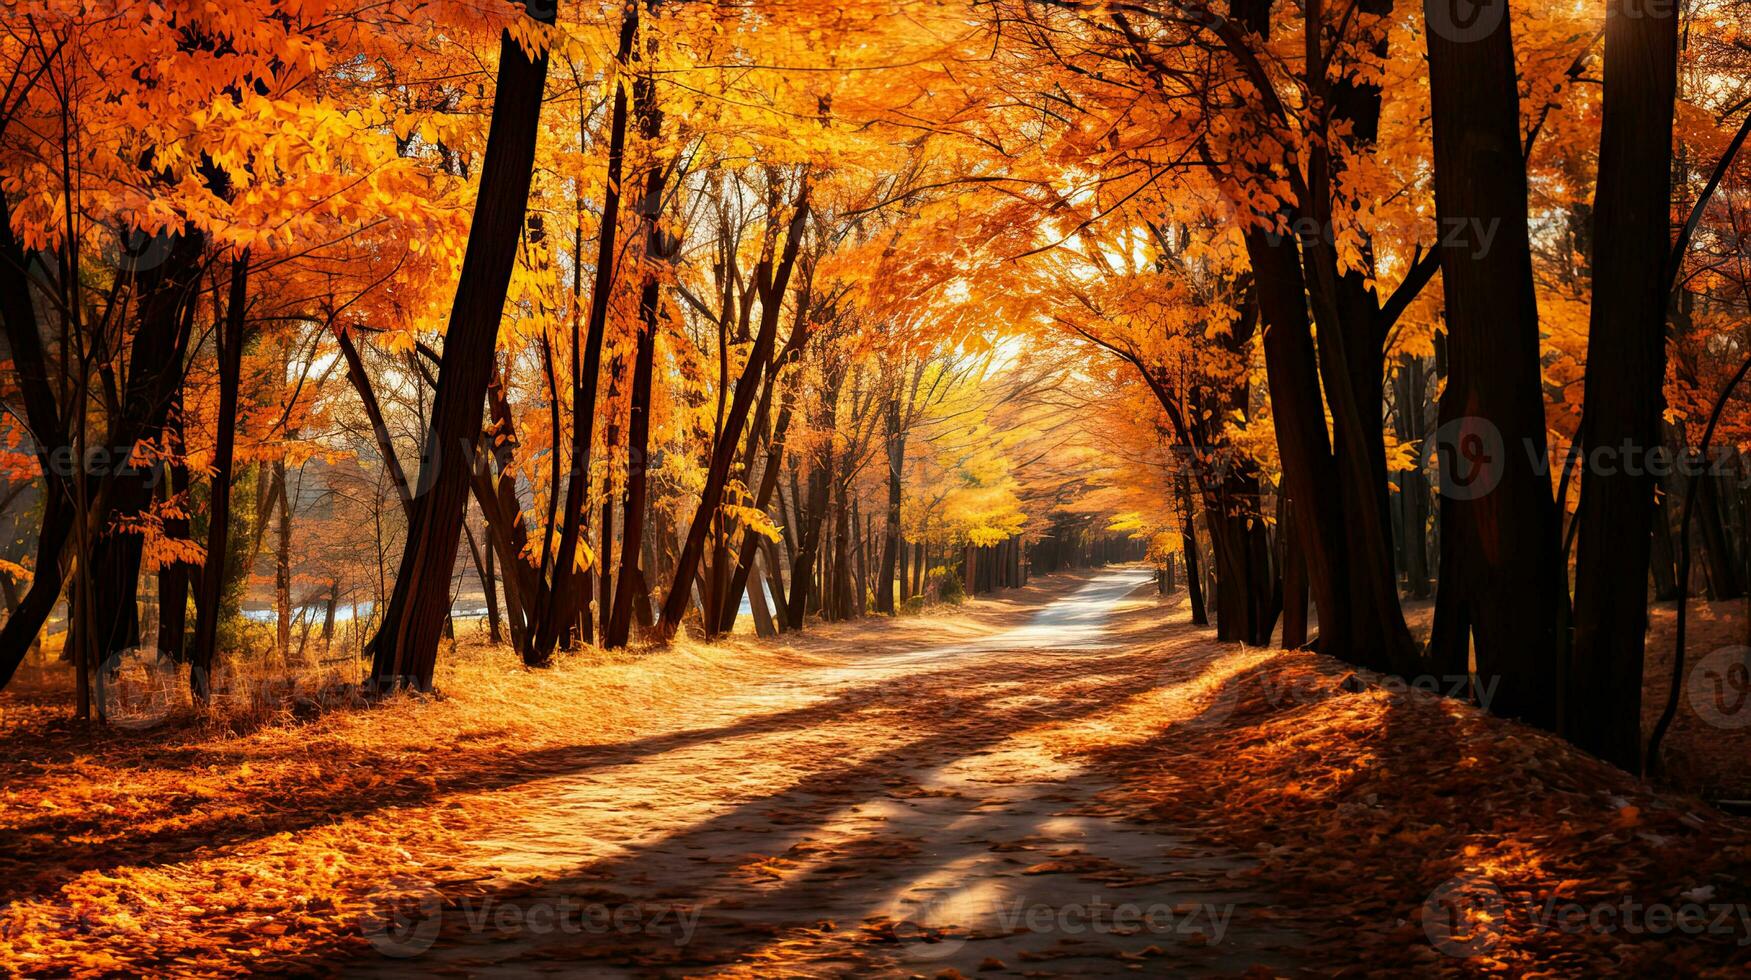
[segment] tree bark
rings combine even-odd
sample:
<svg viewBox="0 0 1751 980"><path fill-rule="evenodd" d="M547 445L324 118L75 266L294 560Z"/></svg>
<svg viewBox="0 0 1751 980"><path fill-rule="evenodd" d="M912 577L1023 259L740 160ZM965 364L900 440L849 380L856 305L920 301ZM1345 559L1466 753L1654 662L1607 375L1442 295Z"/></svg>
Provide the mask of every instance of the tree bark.
<svg viewBox="0 0 1751 980"><path fill-rule="evenodd" d="M475 209L443 351L422 466L421 485L395 585L384 620L372 642L371 684L380 690L403 686L430 691L440 636L449 605L450 574L454 566L485 395L492 370L498 329L526 210L547 69L547 54L531 59L507 32L502 38L496 92ZM526 13L550 23L555 11L533 3Z"/></svg>
<svg viewBox="0 0 1751 980"><path fill-rule="evenodd" d="M1655 600L1664 602L1679 599L1682 594L1676 579L1676 555L1673 539L1669 504L1670 496L1665 475L1656 475L1656 496L1652 526L1650 568Z"/></svg>
<svg viewBox="0 0 1751 980"><path fill-rule="evenodd" d="M1203 578L1199 570L1198 550L1192 497L1187 476L1182 472L1179 477L1179 494L1182 519L1182 539L1187 569L1188 598L1191 606L1192 624L1197 625L1208 625L1208 619L1204 600Z"/></svg>
<svg viewBox="0 0 1751 980"><path fill-rule="evenodd" d="M776 636L778 632L771 610L767 603L764 577L757 565L748 580L748 595L757 635L762 638L770 638Z"/></svg>
<svg viewBox="0 0 1751 980"><path fill-rule="evenodd" d="M851 606L850 615L860 617L866 614L868 553L873 533L873 520L862 520L859 497L853 495L850 504L850 520L852 532L856 540L852 573L849 577ZM847 483L852 476L847 473Z"/></svg>
<svg viewBox="0 0 1751 980"><path fill-rule="evenodd" d="M635 594L644 588L638 562L644 550L644 513L648 491L649 418L651 401L655 338L661 322L661 283L654 270L647 269L641 288L639 330L634 358L634 373L628 407L627 484L623 506L620 566L611 606L604 602L604 646L611 648L623 647L629 642ZM680 243L662 231L659 223L665 166L653 159L646 174L646 183L637 209L645 228L645 250L648 262L672 262ZM654 78L646 71L635 82L635 111L642 139L651 144L659 137L664 117L656 103Z"/></svg>
<svg viewBox="0 0 1751 980"><path fill-rule="evenodd" d="M706 534L715 520L729 472L761 375L771 361L782 304L797 257L808 214L808 192L806 180L799 191L781 255L774 266L770 259L755 269L754 276L762 307L760 324L749 359L736 384L722 432L718 434L698 506L681 549L673 582L665 601L656 628L658 640L666 643L678 632L688 604L690 584L700 564Z"/></svg>
<svg viewBox="0 0 1751 980"><path fill-rule="evenodd" d="M190 691L203 703L210 698L221 605L221 597L229 540L231 488L248 284L248 251L236 255L231 264L229 289L224 323L217 338L219 394L214 471L211 482L206 558L200 579L194 645L191 652Z"/></svg>
<svg viewBox="0 0 1751 980"><path fill-rule="evenodd" d="M1346 536L1348 581L1339 584L1350 603L1347 625L1356 654L1352 660L1382 671L1410 673L1416 650L1402 616L1392 549L1389 487L1384 451L1384 345L1388 326L1368 274L1355 268L1340 269L1332 214L1344 155L1327 153L1316 140L1309 164L1310 209L1321 233L1301 236L1320 336L1321 375L1332 410L1335 455ZM1317 45L1308 47L1316 89L1328 89L1333 138L1347 144L1348 153L1359 157L1371 154L1378 132L1381 98L1378 84L1350 72L1331 78ZM1383 62L1387 56L1385 20L1392 12L1392 0L1357 0L1356 10L1379 17L1370 53ZM1364 237L1359 244L1364 266L1373 268L1372 241ZM1310 22L1324 22L1323 5L1316 0L1308 5Z"/></svg>
<svg viewBox="0 0 1751 980"><path fill-rule="evenodd" d="M1403 546L1406 592L1414 599L1425 599L1432 593L1428 555L1427 523L1429 503L1427 479L1424 469L1419 467L1400 473L1399 478L1399 505L1403 530ZM1400 360L1398 371L1398 437L1401 442L1421 442L1426 439L1425 414L1426 390L1421 359L1405 355Z"/></svg>
<svg viewBox="0 0 1751 980"><path fill-rule="evenodd" d="M927 544L922 540L915 543L914 549L913 575L914 577L912 595L924 595L927 567Z"/></svg>
<svg viewBox="0 0 1751 980"><path fill-rule="evenodd" d="M565 631L588 612L589 577L576 568L577 547L585 532L596 399L609 301L613 286L628 105L627 88L617 77L611 115L606 184L586 336L582 339L582 362L573 380L571 464L565 483L565 508L552 570L552 588L538 597L531 646L523 652L526 665L546 666ZM639 25L639 2L624 5L616 59L623 71L632 56ZM575 315L573 321L574 351L577 346ZM527 182L525 178L522 198L527 199ZM540 68L545 74L545 58Z"/></svg>
<svg viewBox="0 0 1751 980"><path fill-rule="evenodd" d="M187 606L189 595L189 563L177 560L159 569L159 601L158 648L160 657L179 663L186 661ZM177 457L169 466L168 496L183 516L166 518L163 531L167 537L186 539L190 537L190 523L187 513L192 504L189 499L190 477L186 461L186 443L184 438L182 396L179 388L168 418Z"/></svg>
<svg viewBox="0 0 1751 980"><path fill-rule="evenodd" d="M73 517L85 522L82 576L88 586L89 600L73 618L65 650L72 651L83 670L139 643L137 593L143 538L120 527L137 519L151 506L152 472L132 457L136 443L158 439L185 372L183 361L192 328L205 235L193 229L173 237L167 257L157 266L136 271L136 289L140 292L138 326L131 343L126 391L120 415L111 421L103 441L107 452L107 468L92 490L93 473L82 473L68 485L78 490L87 513ZM44 606L33 608L37 582L20 612L46 617L55 599L52 593L43 596Z"/></svg>
<svg viewBox="0 0 1751 980"><path fill-rule="evenodd" d="M805 615L810 608L812 598L818 598L821 590L817 585L822 579L816 572L829 501L830 475L834 467L834 448L830 437L817 458L811 461L806 499L798 515L803 528L798 550L792 564L789 598L786 611L789 628L799 630L803 627ZM836 429L837 403L843 373L836 368L825 371L820 391L820 429L831 434Z"/></svg>
<svg viewBox="0 0 1751 980"><path fill-rule="evenodd" d="M1722 515L1723 495L1720 491L1721 478L1716 471L1716 460L1704 458L1700 462L1700 470L1688 478L1698 482L1698 521L1701 526L1704 545L1704 566L1709 599L1720 600L1737 598L1744 594L1733 552L1733 546Z"/></svg>
<svg viewBox="0 0 1751 980"><path fill-rule="evenodd" d="M1592 294L1581 440L1590 460L1599 449L1626 454L1614 466L1584 469L1580 498L1574 624L1564 726L1575 744L1635 774L1641 771L1641 700L1649 567L1657 481L1646 461L1648 451L1661 445L1660 418L1664 406L1666 270L1670 245L1671 144L1677 69L1678 21L1674 4L1626 7L1626 0L1607 2L1605 33L1603 115L1593 221L1608 233L1595 236L1592 264Z"/></svg>
<svg viewBox="0 0 1751 980"><path fill-rule="evenodd" d="M66 578L61 555L76 519L71 482L56 463L57 453L70 460L71 446L49 378L27 267L29 261L13 234L7 197L0 191L0 322L6 337L43 479L44 503L31 584L0 629L0 689L4 689L28 653L56 603Z"/></svg>
<svg viewBox="0 0 1751 980"><path fill-rule="evenodd" d="M788 386L781 396L780 408L769 437L766 459L753 504L755 508L763 511L767 509L777 488L785 449L785 439L793 413L792 406L793 391ZM755 555L766 539L751 528L744 532L738 562L722 604L718 628L719 632L728 632L731 628L755 561ZM805 331L807 288L799 300L798 331ZM773 595L782 596L781 580L775 562L768 565L772 569ZM803 334L794 334L790 346L800 355ZM781 355L776 371L790 359Z"/></svg>
<svg viewBox="0 0 1751 980"><path fill-rule="evenodd" d="M494 556L489 537L485 550L479 546L467 521L463 525L464 536L469 549L471 558L482 586L489 631L489 641L495 644L500 643L499 615L494 570ZM486 528L483 533L490 535L490 528Z"/></svg>
<svg viewBox="0 0 1751 980"><path fill-rule="evenodd" d="M289 493L286 467L283 460L276 460L273 465L273 477L276 484L279 507L275 573L277 628L276 635L282 657L290 657L290 632L292 611L291 584L291 547L292 503Z"/></svg>
<svg viewBox="0 0 1751 980"><path fill-rule="evenodd" d="M1280 550L1283 556L1283 579L1284 601L1281 642L1282 649L1296 649L1306 645L1308 641L1309 614L1308 605L1310 586L1303 550L1299 513L1293 500L1285 496L1281 500L1278 530Z"/></svg>
<svg viewBox="0 0 1751 980"><path fill-rule="evenodd" d="M1288 496L1299 503L1302 519L1291 521L1295 547L1320 617L1320 649L1329 655L1371 666L1381 661L1380 652L1356 650L1351 625L1351 598L1343 594L1350 575L1337 470L1327 432L1314 345L1306 308L1305 283L1293 240L1253 230L1243 238L1254 272L1264 330L1263 345L1276 439Z"/></svg>
<svg viewBox="0 0 1751 980"><path fill-rule="evenodd" d="M887 502L885 530L877 576L875 595L875 611L892 615L895 611L895 579L901 543L902 479L905 455L905 435L901 428L898 390L890 393L884 412L887 466Z"/></svg>
<svg viewBox="0 0 1751 980"><path fill-rule="evenodd" d="M1546 728L1555 728L1559 685L1556 657L1558 606L1566 600L1559 550L1557 514L1548 475L1536 302L1532 274L1515 62L1509 17L1503 11L1501 21L1479 38L1447 36L1437 29L1427 32L1431 79L1434 177L1448 332L1448 381L1440 403L1443 500L1441 570L1431 651L1441 672L1460 677L1468 671L1468 641L1475 642L1476 672L1484 687L1497 684L1490 710ZM1435 22L1443 15L1440 0L1425 0L1426 14ZM1494 233L1487 247L1482 233Z"/></svg>

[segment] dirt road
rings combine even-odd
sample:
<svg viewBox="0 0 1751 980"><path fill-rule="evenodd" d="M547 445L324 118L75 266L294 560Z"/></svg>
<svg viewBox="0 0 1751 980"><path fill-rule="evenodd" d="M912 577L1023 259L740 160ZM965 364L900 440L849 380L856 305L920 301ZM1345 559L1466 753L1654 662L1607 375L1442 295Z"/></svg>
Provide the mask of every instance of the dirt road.
<svg viewBox="0 0 1751 980"><path fill-rule="evenodd" d="M940 635L914 627L892 642L823 649L808 668L704 705L694 727L627 746L583 772L562 772L518 788L511 822L483 830L471 859L490 876L479 895L442 897L415 878L385 883L371 943L379 955L343 965L349 975L557 973L568 976L889 974L1124 975L1138 971L1233 975L1253 964L1290 967L1298 937L1254 915L1268 897L1235 888L1230 879L1245 859L1195 845L1172 827L1120 821L1099 798L1109 783L1056 756L1050 743L1053 725L1101 713L1171 683L1158 666L1130 655L1138 638L1116 628L1129 596L1148 595L1149 571L1119 568L1056 589L1057 595L985 635ZM1153 607L1146 627L1154 645L1191 629Z"/></svg>

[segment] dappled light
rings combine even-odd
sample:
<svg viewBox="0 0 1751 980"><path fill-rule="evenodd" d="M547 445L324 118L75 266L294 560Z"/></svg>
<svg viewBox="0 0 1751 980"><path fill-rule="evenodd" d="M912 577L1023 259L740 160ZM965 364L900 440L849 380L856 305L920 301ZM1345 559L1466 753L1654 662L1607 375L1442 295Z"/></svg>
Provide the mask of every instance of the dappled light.
<svg viewBox="0 0 1751 980"><path fill-rule="evenodd" d="M0 0L0 976L1191 977L1743 975L1751 965L1751 42L1751 0L1594 0L1565 4L1265 0Z"/></svg>

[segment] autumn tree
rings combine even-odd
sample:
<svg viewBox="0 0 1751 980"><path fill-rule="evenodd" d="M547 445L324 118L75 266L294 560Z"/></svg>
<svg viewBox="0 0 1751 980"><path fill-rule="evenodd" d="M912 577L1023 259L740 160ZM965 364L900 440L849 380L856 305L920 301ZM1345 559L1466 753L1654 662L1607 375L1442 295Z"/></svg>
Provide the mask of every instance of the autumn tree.
<svg viewBox="0 0 1751 980"><path fill-rule="evenodd" d="M378 688L408 687L429 691L443 622L449 610L449 584L460 537L477 434L491 370L500 317L522 228L547 70L547 53L540 46L540 30L512 23L502 36L491 128L483 161L475 214L438 373L430 426L424 445L420 487L395 588L373 644L372 680ZM529 6L529 21L550 25L555 18L552 6Z"/></svg>
<svg viewBox="0 0 1751 980"><path fill-rule="evenodd" d="M1659 428L1665 370L1665 315L1674 263L1669 246L1671 132L1677 73L1678 18L1675 6L1642 9L1615 2L1607 4L1604 55L1604 106L1593 220L1611 233L1595 237L1584 415L1579 440L1583 450L1605 448L1623 459L1586 469L1581 485L1574 616L1575 627L1564 723L1578 744L1632 772L1640 769L1643 650L1647 619L1647 583L1657 478L1647 465L1631 465L1663 442Z"/></svg>

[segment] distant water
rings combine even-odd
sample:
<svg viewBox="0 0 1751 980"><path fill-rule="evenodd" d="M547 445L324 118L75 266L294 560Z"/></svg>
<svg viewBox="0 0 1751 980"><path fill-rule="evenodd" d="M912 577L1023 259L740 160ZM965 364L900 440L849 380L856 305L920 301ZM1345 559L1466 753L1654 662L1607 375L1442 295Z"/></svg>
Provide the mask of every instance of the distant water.
<svg viewBox="0 0 1751 980"><path fill-rule="evenodd" d="M369 600L357 603L342 603L335 606L335 622L345 622L360 618L368 618L374 610L374 603ZM296 607L292 614L292 621L296 623L312 622L319 624L326 618L326 603L313 603ZM243 618L255 622L272 622L277 620L277 610L252 604L242 611ZM452 616L458 618L478 618L486 616L488 610L483 606L470 605L455 605L451 611Z"/></svg>

